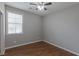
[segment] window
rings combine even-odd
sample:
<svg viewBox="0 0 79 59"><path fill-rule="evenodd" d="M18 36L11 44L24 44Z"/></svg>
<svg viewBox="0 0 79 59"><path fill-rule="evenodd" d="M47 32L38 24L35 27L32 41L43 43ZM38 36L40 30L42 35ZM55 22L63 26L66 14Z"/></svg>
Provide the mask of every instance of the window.
<svg viewBox="0 0 79 59"><path fill-rule="evenodd" d="M8 12L8 34L13 34L18 33L16 34L22 33L22 15L15 14L10 12Z"/></svg>

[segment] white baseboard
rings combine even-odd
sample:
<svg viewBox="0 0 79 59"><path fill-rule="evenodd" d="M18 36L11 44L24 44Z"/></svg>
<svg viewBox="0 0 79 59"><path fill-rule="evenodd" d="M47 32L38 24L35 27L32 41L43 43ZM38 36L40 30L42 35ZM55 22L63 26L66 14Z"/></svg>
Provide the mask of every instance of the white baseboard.
<svg viewBox="0 0 79 59"><path fill-rule="evenodd" d="M21 46L33 43L42 41L43 40L39 40L37 41L32 42L21 44L17 45L5 48L6 49L8 49Z"/></svg>
<svg viewBox="0 0 79 59"><path fill-rule="evenodd" d="M0 52L0 56L5 54L1 53Z"/></svg>
<svg viewBox="0 0 79 59"><path fill-rule="evenodd" d="M79 53L73 51L62 47L58 45L52 43L48 41L43 40L45 41L43 42L46 42L57 47L69 52L78 56L79 56Z"/></svg>
<svg viewBox="0 0 79 59"><path fill-rule="evenodd" d="M0 53L0 57L2 55L4 55L5 51L1 51Z"/></svg>
<svg viewBox="0 0 79 59"><path fill-rule="evenodd" d="M0 53L0 56L4 55L4 53Z"/></svg>

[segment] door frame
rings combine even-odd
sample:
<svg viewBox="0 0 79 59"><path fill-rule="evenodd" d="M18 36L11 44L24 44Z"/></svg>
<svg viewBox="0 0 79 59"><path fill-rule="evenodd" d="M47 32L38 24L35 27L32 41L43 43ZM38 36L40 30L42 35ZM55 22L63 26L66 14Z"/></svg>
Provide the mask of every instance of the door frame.
<svg viewBox="0 0 79 59"><path fill-rule="evenodd" d="M5 51L5 13L0 11L1 15L1 51L0 55L4 55Z"/></svg>

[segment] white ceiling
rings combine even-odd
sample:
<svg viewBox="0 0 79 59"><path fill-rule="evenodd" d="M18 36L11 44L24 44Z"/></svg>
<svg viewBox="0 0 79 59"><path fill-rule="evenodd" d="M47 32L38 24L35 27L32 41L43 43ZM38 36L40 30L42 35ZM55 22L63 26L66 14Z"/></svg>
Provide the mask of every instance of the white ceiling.
<svg viewBox="0 0 79 59"><path fill-rule="evenodd" d="M14 7L27 11L32 12L32 13L44 16L44 15L52 13L57 11L62 10L66 8L70 7L74 5L79 4L78 2L52 2L52 5L48 6L47 7L48 10L46 11L38 11L29 9L30 6L27 4L30 2L7 2L4 4Z"/></svg>

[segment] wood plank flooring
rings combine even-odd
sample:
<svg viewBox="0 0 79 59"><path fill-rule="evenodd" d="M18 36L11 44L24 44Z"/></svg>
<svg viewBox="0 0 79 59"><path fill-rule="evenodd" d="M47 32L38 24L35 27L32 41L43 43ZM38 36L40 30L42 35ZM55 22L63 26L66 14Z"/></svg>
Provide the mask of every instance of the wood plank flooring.
<svg viewBox="0 0 79 59"><path fill-rule="evenodd" d="M59 48L45 42L41 41L39 42L38 42L26 45L22 46L9 49L6 50L5 55L6 56L75 56L75 55L71 53Z"/></svg>

